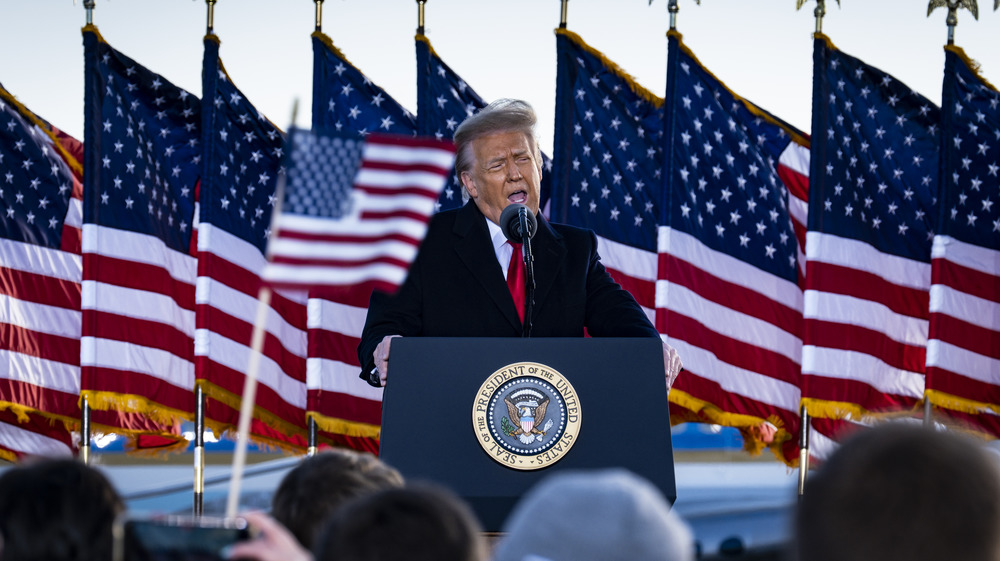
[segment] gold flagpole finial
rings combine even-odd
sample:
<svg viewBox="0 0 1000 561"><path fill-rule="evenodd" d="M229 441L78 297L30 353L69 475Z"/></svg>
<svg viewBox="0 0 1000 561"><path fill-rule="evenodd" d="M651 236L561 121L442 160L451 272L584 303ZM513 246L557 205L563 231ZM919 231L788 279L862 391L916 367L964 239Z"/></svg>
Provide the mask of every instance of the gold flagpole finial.
<svg viewBox="0 0 1000 561"><path fill-rule="evenodd" d="M425 5L428 0L416 0L418 5L418 20L417 35L424 35L425 31Z"/></svg>
<svg viewBox="0 0 1000 561"><path fill-rule="evenodd" d="M567 27L568 4L569 0L561 0L561 7L560 20L559 29L566 29Z"/></svg>
<svg viewBox="0 0 1000 561"><path fill-rule="evenodd" d="M86 11L86 25L93 25L93 11L96 5L96 0L84 0L83 5Z"/></svg>
<svg viewBox="0 0 1000 561"><path fill-rule="evenodd" d="M205 0L207 5L207 15L206 34L210 34L214 33L214 7L217 0Z"/></svg>
<svg viewBox="0 0 1000 561"><path fill-rule="evenodd" d="M814 15L816 22L815 33L822 33L822 20L826 13L825 6L825 0L817 0L817 5L814 11ZM809 0L796 0L796 9L799 10ZM840 0L836 0L839 8L840 4Z"/></svg>
<svg viewBox="0 0 1000 561"><path fill-rule="evenodd" d="M945 7L949 10L946 19L946 23L948 27L948 36L947 45L954 45L954 32L958 22L957 15L958 9L964 8L970 11L976 20L978 20L978 9L977 0L929 0L927 15L929 17L934 10L939 7ZM1000 0L996 0L996 5L1000 6Z"/></svg>
<svg viewBox="0 0 1000 561"><path fill-rule="evenodd" d="M324 0L314 0L315 4L315 32L322 32L322 5Z"/></svg>

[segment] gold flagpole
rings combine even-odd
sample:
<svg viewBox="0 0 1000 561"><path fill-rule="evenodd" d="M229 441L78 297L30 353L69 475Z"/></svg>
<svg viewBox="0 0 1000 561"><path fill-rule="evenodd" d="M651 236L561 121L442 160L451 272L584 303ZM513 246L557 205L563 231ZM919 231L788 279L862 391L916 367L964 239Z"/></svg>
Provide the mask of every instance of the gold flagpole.
<svg viewBox="0 0 1000 561"><path fill-rule="evenodd" d="M315 4L315 32L322 32L322 5L324 0L314 0Z"/></svg>
<svg viewBox="0 0 1000 561"><path fill-rule="evenodd" d="M418 18L417 35L425 35L425 5L427 0L416 0L418 7Z"/></svg>
<svg viewBox="0 0 1000 561"><path fill-rule="evenodd" d="M825 6L825 0L817 0L817 5L814 11L814 15L816 22L815 33L822 33L822 20L826 13ZM796 9L798 10L809 0L796 0ZM836 0L839 7L840 5L840 0Z"/></svg>
<svg viewBox="0 0 1000 561"><path fill-rule="evenodd" d="M206 0L207 8L207 13L206 34L212 34L214 31L214 6L217 0Z"/></svg>
<svg viewBox="0 0 1000 561"><path fill-rule="evenodd" d="M568 4L569 0L561 0L561 9L559 29L567 29L567 24Z"/></svg>
<svg viewBox="0 0 1000 561"><path fill-rule="evenodd" d="M203 516L204 496L205 464L205 445L204 441L205 421L205 395L202 387L196 380L194 393L195 401L195 435L193 455L193 516L198 517ZM214 5L217 0L206 0L207 10L206 35L214 33Z"/></svg>
<svg viewBox="0 0 1000 561"><path fill-rule="evenodd" d="M947 45L954 45L954 40L955 28L958 22L957 15L958 8L964 8L970 11L976 20L978 20L978 9L977 0L929 0L927 15L929 17L934 10L939 7L945 7L949 10L946 19L946 23L948 27L948 34ZM995 11L1000 5L1000 0L995 0Z"/></svg>
<svg viewBox="0 0 1000 561"><path fill-rule="evenodd" d="M84 0L83 4L86 11L86 25L93 25L93 11L96 4L96 0Z"/></svg>
<svg viewBox="0 0 1000 561"><path fill-rule="evenodd" d="M82 462L89 465L91 462L91 428L90 424L91 418L91 412L87 398L83 395L81 409L81 441L79 455Z"/></svg>
<svg viewBox="0 0 1000 561"><path fill-rule="evenodd" d="M81 399L81 439L79 457L84 464L90 464L91 440L91 429L90 425L91 417L89 403L85 395ZM93 25L93 11L96 4L96 0L84 0L84 5L86 16L86 23L88 26Z"/></svg>
<svg viewBox="0 0 1000 561"><path fill-rule="evenodd" d="M195 436L193 454L194 465L193 498L193 516L198 517L203 515L204 496L205 444L204 440L205 420L205 400L202 387L196 383L195 390Z"/></svg>

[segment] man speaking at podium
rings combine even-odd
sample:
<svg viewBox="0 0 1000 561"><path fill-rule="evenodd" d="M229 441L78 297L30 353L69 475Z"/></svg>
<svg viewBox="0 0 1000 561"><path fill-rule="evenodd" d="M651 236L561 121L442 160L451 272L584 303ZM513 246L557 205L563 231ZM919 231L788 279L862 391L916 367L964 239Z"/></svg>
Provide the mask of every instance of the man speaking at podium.
<svg viewBox="0 0 1000 561"><path fill-rule="evenodd" d="M550 223L539 215L541 156L534 130L537 119L534 110L524 101L500 99L465 120L455 132L456 172L471 200L460 208L435 214L407 278L396 294L373 293L358 352L362 370L361 377L376 387L387 382L391 338L398 336L455 337L522 337L528 329L532 337L583 337L585 329L593 337L660 337L634 298L611 278L599 259L596 235L590 230ZM670 386L682 367L675 349L663 342L666 382ZM513 246L506 234L529 245L533 258L528 260L534 275L527 275L520 242ZM526 276L534 279L533 297L526 298ZM510 205L524 205L531 216L518 217L519 206L503 211Z"/></svg>

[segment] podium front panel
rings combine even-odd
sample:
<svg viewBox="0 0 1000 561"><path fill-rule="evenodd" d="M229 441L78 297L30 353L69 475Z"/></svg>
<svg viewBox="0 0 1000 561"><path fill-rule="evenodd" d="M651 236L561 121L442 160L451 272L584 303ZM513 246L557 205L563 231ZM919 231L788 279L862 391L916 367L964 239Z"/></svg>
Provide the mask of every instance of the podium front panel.
<svg viewBox="0 0 1000 561"><path fill-rule="evenodd" d="M392 341L390 377L384 392L380 458L400 471L408 481L430 481L447 486L469 502L486 531L500 531L505 518L522 495L543 477L557 470L624 467L652 481L672 504L676 496L669 416L661 344L654 338L412 338L399 338ZM494 460L481 444L473 422L473 410L484 382L503 367L520 362L539 363L555 370L571 383L579 400L580 414L579 434L572 446L557 460L537 470L512 469Z"/></svg>

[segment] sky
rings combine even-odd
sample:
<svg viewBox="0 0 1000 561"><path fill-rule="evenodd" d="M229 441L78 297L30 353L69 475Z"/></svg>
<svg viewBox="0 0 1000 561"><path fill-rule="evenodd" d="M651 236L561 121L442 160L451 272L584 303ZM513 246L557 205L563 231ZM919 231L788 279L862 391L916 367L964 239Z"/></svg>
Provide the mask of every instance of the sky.
<svg viewBox="0 0 1000 561"><path fill-rule="evenodd" d="M794 0L681 0L677 28L700 61L730 89L808 133L811 119L813 0L797 11ZM555 28L559 25L560 0L427 0L425 32L438 55L487 101L502 97L522 98L537 108L540 146L548 152L552 144L556 74ZM313 0L218 0L215 10L215 31L221 40L221 57L231 78L255 106L283 129L291 123L293 104L298 101L298 125L310 123L312 56L310 36L315 24ZM0 0L0 83L30 109L81 140L83 125L83 49L80 29L86 22L82 0ZM927 0L843 0L841 7L829 0L822 29L839 49L893 75L935 103L940 103L947 11L942 8L927 17ZM207 8L203 0L97 0L93 20L110 45L181 87L200 96L203 47ZM415 0L326 0L323 4L323 30L350 61L413 113L416 108L415 34L418 8ZM634 77L637 82L661 98L665 92L668 18L667 0L569 0L567 27ZM982 0L978 22L969 12L960 10L955 42L982 65L982 74L995 85L1000 84L1000 12L993 11L994 0Z"/></svg>

